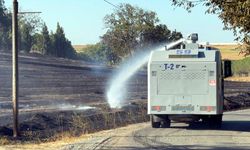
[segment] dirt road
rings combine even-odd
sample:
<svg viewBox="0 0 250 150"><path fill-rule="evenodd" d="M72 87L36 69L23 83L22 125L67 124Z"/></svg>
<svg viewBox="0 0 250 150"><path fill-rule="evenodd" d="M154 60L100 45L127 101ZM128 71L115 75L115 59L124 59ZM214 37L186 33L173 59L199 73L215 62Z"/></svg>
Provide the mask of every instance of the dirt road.
<svg viewBox="0 0 250 150"><path fill-rule="evenodd" d="M134 150L147 149L224 149L250 149L250 109L246 110L232 112L228 112L224 114L222 129L218 130L212 130L205 126L198 123L188 126L187 124L179 123L173 123L171 128L167 129L152 129L149 123L145 123L133 125L126 127L108 131L103 132L95 134L90 138L77 143L70 144L61 149L67 150L84 149L130 149Z"/></svg>

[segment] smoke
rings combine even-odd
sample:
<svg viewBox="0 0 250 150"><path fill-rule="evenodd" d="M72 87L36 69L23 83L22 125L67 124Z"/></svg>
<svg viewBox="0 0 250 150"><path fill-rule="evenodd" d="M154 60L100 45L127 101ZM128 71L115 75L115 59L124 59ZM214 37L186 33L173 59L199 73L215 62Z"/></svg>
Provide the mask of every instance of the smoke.
<svg viewBox="0 0 250 150"><path fill-rule="evenodd" d="M111 108L121 108L124 103L124 101L126 98L126 92L127 90L126 83L130 78L133 75L137 72L137 70L141 68L144 64L148 62L151 51L145 51L147 52L142 52L134 54L134 56L125 61L118 69L117 71L111 79L110 82L111 83L107 93L107 96L108 102ZM165 50L164 46L163 48L161 47L162 48L157 48L152 50L152 51Z"/></svg>
<svg viewBox="0 0 250 150"><path fill-rule="evenodd" d="M95 109L95 107L88 106L84 106L80 105L82 106L75 105L65 104L61 104L63 105L58 105L57 107L62 110L84 110Z"/></svg>

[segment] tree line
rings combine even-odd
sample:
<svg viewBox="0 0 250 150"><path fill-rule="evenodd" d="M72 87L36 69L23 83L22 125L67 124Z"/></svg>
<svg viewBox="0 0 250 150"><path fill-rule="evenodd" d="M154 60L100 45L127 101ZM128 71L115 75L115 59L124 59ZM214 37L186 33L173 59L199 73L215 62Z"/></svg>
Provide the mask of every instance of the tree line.
<svg viewBox="0 0 250 150"><path fill-rule="evenodd" d="M134 52L138 51L151 49L154 46L176 40L182 37L181 33L176 31L172 31L164 24L159 24L159 19L156 13L152 11L144 10L138 7L133 6L129 4L120 4L114 11L114 12L105 16L104 20L104 24L106 28L106 33L100 37L100 41L96 44L87 47L82 50L83 52L77 54L72 46L70 41L66 38L63 28L58 23L55 33L49 32L45 23L43 23L39 17L34 15L27 15L19 16L19 42L20 48L19 50L27 53L35 51L45 55L68 58L76 58L103 63L116 64L120 63L124 59L131 56ZM240 40L244 43L242 52L246 55L250 55L250 4L249 0L199 0L195 1L187 0L171 0L173 5L179 7L183 7L191 12L191 8L199 4L202 4L208 7L207 13L217 14L224 24L226 29L231 30L235 33L236 40ZM12 46L11 38L11 12L4 6L4 0L0 0L0 50L10 50Z"/></svg>
<svg viewBox="0 0 250 150"><path fill-rule="evenodd" d="M224 25L224 29L227 30L231 30L233 31L236 38L235 39L236 41L240 41L244 44L241 47L241 53L245 54L245 56L250 55L250 1L248 0L194 0L171 0L173 5L179 7L183 7L190 12L192 8L200 4L205 6L208 8L206 12L206 13L215 14L221 19Z"/></svg>
<svg viewBox="0 0 250 150"><path fill-rule="evenodd" d="M159 20L156 13L151 11L146 11L140 8L127 4L120 4L116 10L111 14L107 15L104 19L104 23L107 31L101 38L100 42L93 46L88 47L84 49L85 52L83 56L85 57L87 56L95 60L96 60L96 54L103 58L100 60L108 59L108 63L114 64L119 63L122 59L127 57L133 54L133 52L142 49L146 49L150 48L155 45L172 41L181 38L182 36L180 32L172 31L169 30L166 25L162 24L157 24ZM195 0L197 1L189 0L170 0L174 6L181 7L185 9L189 12L191 12L192 8L200 4L208 8L205 13L216 14L221 19L224 24L224 30L232 30L236 38L234 39L237 41L241 41L243 44L239 47L242 53L246 56L250 55L250 0Z"/></svg>
<svg viewBox="0 0 250 150"><path fill-rule="evenodd" d="M111 14L106 15L104 19L104 24L107 30L105 34L100 37L100 42L94 45L89 46L83 50L83 52L77 54L69 41L66 37L63 29L58 22L55 33L48 31L48 27L41 20L37 15L23 15L19 16L19 51L27 53L34 52L46 55L58 57L80 59L102 63L111 64L111 65L118 64L128 57L132 56L136 52L149 50L156 46L182 38L182 34L176 31L172 31L164 24L159 24L159 20L156 13L152 11L148 11L128 4L120 4L118 9L117 9ZM12 45L11 23L12 25L11 13L4 5L4 0L0 0L0 49L5 50L11 50Z"/></svg>
<svg viewBox="0 0 250 150"><path fill-rule="evenodd" d="M182 38L182 34L176 31L172 31L164 24L159 24L159 19L156 13L152 11L143 10L142 8L136 7L129 4L120 4L116 10L111 14L106 15L104 19L104 24L107 30L105 34L100 37L100 42L94 45L89 46L83 49L81 54L80 54L82 58L91 60L99 62L105 62L111 64L118 64L128 57L132 56L134 52L140 51L144 51L151 50L155 47L160 45L165 46L166 43L177 40Z"/></svg>
<svg viewBox="0 0 250 150"><path fill-rule="evenodd" d="M26 53L35 52L40 54L66 58L76 58L76 53L69 40L66 38L63 27L62 28L58 22L57 27L55 34L51 31L49 34L48 28L45 23L42 22L40 18L36 15L32 14L27 15L19 15L18 23L19 35L18 41L19 47L19 51ZM10 11L6 8L4 4L5 4L4 0L0 0L0 50L4 50L6 51L11 50L12 46L12 35L11 31L12 25L12 15Z"/></svg>

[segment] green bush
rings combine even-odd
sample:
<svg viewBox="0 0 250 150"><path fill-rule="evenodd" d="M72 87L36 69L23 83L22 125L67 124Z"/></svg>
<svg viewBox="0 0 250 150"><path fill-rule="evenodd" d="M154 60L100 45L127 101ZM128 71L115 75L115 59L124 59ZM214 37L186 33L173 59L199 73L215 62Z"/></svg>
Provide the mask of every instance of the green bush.
<svg viewBox="0 0 250 150"><path fill-rule="evenodd" d="M120 61L118 56L115 55L112 50L103 44L102 43L98 43L94 45L90 45L84 48L77 54L79 59L85 60L86 61L90 61L98 63L102 63L109 64L111 65L116 64Z"/></svg>

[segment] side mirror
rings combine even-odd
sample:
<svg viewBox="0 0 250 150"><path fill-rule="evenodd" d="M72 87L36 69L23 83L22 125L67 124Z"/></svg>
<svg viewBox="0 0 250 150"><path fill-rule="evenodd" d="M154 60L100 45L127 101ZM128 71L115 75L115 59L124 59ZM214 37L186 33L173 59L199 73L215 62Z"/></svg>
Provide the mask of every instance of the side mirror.
<svg viewBox="0 0 250 150"><path fill-rule="evenodd" d="M224 60L223 63L223 74L224 78L226 78L232 76L232 70L231 66L232 68L232 64L231 60Z"/></svg>

